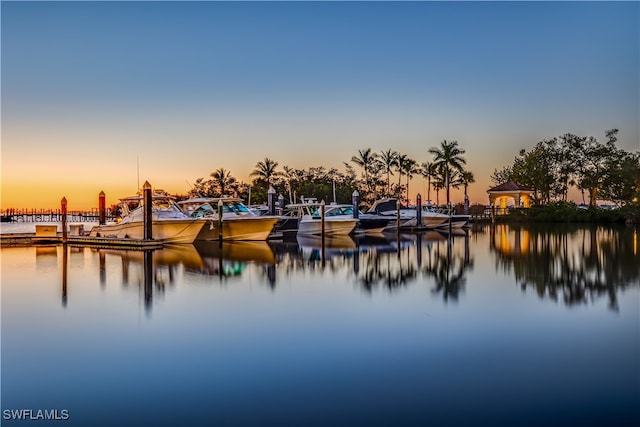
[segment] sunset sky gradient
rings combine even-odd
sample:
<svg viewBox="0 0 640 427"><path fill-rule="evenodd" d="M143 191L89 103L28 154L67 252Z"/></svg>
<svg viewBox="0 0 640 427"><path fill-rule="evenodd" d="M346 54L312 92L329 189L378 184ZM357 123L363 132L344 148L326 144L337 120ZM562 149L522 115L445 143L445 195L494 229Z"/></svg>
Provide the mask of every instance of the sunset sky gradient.
<svg viewBox="0 0 640 427"><path fill-rule="evenodd" d="M631 151L640 150L639 2L254 2L1 2L2 208L56 208L65 195L72 210L97 207L97 194L104 189L108 204L136 192L139 178L173 193L186 193L190 183L222 166L245 182L257 162L267 157L296 169L323 165L344 171L343 163L366 147L378 152L391 148L422 162L432 159L427 151L445 139L458 141L477 180L470 188L471 202L487 203L492 170L510 164L521 148L531 148L539 140L570 132L604 140L605 129L620 128L618 147ZM411 194L426 193L426 180L414 177ZM462 191L453 191L453 201L462 200Z"/></svg>

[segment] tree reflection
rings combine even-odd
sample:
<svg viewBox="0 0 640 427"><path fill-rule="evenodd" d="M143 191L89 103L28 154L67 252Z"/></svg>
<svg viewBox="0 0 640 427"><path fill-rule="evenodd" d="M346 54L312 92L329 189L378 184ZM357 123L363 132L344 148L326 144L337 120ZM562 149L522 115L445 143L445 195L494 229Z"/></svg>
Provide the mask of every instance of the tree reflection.
<svg viewBox="0 0 640 427"><path fill-rule="evenodd" d="M497 254L497 266L507 270L512 269L517 282L524 289L533 288L541 298L549 298L555 301L561 298L566 305L588 304L607 295L610 309L618 311L617 291L640 284L640 255L637 250L637 230L626 227L606 227L546 226L495 225L491 229L491 251Z"/></svg>
<svg viewBox="0 0 640 427"><path fill-rule="evenodd" d="M401 235L399 239L387 235L375 237L367 236L358 239L358 271L354 271L357 283L369 294L377 287L381 286L392 291L408 284L416 279L417 273L416 260L410 254L411 243L408 236Z"/></svg>
<svg viewBox="0 0 640 427"><path fill-rule="evenodd" d="M464 229L449 233L443 245L439 244L428 254L428 264L423 270L427 275L432 277L435 281L435 288L431 291L435 294L442 294L442 298L446 303L450 300L457 301L461 293L463 292L467 282L466 273L469 268L473 266L473 260L470 255L469 244L469 229ZM457 239L464 241L464 252L454 251L454 244Z"/></svg>
<svg viewBox="0 0 640 427"><path fill-rule="evenodd" d="M456 233L451 233L432 231L401 236L400 240L389 240L374 242L370 245L359 244L359 254L363 259L363 272L357 275L359 283L365 291L370 292L378 285L392 291L398 289L416 281L420 278L431 278L435 281L434 294L442 294L444 301L457 300L466 283L466 272L473 264L469 251L469 230L457 230ZM464 251L458 250L454 242L464 240Z"/></svg>

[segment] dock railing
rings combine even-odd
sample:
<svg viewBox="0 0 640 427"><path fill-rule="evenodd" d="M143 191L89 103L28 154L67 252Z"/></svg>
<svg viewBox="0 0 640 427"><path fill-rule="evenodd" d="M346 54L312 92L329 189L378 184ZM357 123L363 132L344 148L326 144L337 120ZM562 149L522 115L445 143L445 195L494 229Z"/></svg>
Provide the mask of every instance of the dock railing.
<svg viewBox="0 0 640 427"><path fill-rule="evenodd" d="M5 209L0 211L2 222L60 222L62 219L62 209ZM97 208L86 211L77 210L73 211L67 211L67 221L72 222L99 222L99 211ZM106 222L115 221L115 216L108 212L106 213Z"/></svg>

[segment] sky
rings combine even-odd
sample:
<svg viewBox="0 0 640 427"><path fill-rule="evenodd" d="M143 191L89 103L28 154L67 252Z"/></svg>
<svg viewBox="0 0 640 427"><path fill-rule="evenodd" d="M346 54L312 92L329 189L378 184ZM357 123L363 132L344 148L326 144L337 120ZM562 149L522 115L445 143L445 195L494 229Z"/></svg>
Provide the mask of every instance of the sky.
<svg viewBox="0 0 640 427"><path fill-rule="evenodd" d="M97 208L98 192L105 191L108 205L134 193L145 181L172 193L186 193L191 183L221 167L245 182L257 163L267 157L292 168L335 167L339 170L361 149L396 150L422 163L433 159L428 150L446 140L457 140L477 181L468 188L471 203L487 204L491 172L510 164L521 148L531 149L538 141L570 132L603 140L606 129L619 128L618 146L629 151L640 150L640 47L640 2L41 2L1 2L1 208L57 208L65 196L70 210ZM414 177L409 187L412 201L418 191L426 198L426 180ZM452 191L452 202L463 200L462 190Z"/></svg>

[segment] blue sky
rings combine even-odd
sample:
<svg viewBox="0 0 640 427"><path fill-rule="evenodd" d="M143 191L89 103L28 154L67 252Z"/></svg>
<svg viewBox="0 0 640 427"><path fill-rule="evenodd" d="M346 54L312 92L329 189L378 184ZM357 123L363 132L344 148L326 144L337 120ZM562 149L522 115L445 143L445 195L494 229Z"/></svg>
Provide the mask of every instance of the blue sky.
<svg viewBox="0 0 640 427"><path fill-rule="evenodd" d="M457 141L467 152L468 167L478 179L471 189L472 200L485 204L491 171L510 163L520 148L531 148L537 141L567 132L604 138L605 129L620 128L620 146L628 150L640 150L639 2L139 2L2 2L2 206L30 203L23 198L41 188L44 175L48 192L56 203L65 192L78 191L75 201L95 205L94 196L103 188L113 199L135 192L137 158L142 179L173 192L186 192L190 183L222 166L244 180L258 161L267 156L284 165L300 168L321 165L338 168L361 148L396 149L421 162L431 160L426 151L444 139ZM424 180L414 180L413 189L424 192Z"/></svg>

